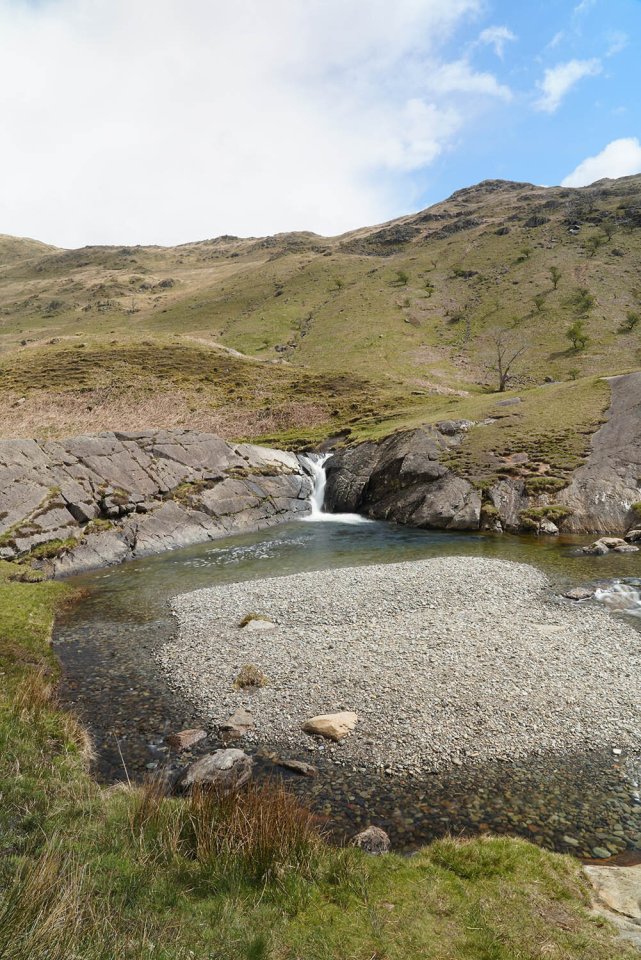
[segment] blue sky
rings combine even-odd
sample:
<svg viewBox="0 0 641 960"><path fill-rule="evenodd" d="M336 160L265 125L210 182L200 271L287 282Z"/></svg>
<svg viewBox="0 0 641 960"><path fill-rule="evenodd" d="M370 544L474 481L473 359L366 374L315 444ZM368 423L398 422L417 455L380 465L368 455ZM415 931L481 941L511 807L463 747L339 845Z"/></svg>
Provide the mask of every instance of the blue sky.
<svg viewBox="0 0 641 960"><path fill-rule="evenodd" d="M577 186L599 178L641 172L641 0L547 0L514 4L497 0L233 0L0 0L0 232L30 236L68 247L92 243L176 243L229 233L259 235L300 228L331 234L417 210L479 180L497 177L551 185L563 182Z"/></svg>
<svg viewBox="0 0 641 960"><path fill-rule="evenodd" d="M500 57L491 44L476 45L470 57L478 70L490 72L513 92L512 99L488 101L462 133L461 138L448 149L426 175L421 201L429 202L465 183L491 176L545 184L558 184L586 158L600 154L613 140L641 137L641 1L623 0L566 3L561 0L540 0L536 3L497 3L488 5L488 21L507 27L516 39L503 42ZM557 101L553 98L544 105L541 87L547 71L558 70L573 61L583 65L583 74ZM454 57L460 48L460 37L454 37L445 56ZM632 149L631 166L641 171L641 152L635 165ZM463 31L471 41L475 31L468 26Z"/></svg>

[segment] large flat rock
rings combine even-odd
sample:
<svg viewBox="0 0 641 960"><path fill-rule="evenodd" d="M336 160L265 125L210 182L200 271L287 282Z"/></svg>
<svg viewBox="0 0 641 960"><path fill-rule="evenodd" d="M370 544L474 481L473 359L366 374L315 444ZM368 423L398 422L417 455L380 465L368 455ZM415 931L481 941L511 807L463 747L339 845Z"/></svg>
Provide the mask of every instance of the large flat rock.
<svg viewBox="0 0 641 960"><path fill-rule="evenodd" d="M60 575L204 541L242 530L261 527L305 513L312 486L294 454L247 444L233 445L212 434L180 430L160 430L131 433L104 433L54 441L14 440L0 441L0 543L5 557L27 557L34 548L56 540L58 555L41 562Z"/></svg>

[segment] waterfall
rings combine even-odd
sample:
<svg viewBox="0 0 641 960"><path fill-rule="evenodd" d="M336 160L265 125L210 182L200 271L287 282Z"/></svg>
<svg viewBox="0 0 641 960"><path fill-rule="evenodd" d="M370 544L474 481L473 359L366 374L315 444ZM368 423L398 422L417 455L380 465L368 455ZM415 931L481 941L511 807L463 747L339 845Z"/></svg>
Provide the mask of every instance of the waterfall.
<svg viewBox="0 0 641 960"><path fill-rule="evenodd" d="M301 519L308 522L330 522L355 524L372 522L359 514L347 513L330 513L323 510L327 477L324 465L332 454L309 454L299 456L299 460L312 480L313 487L309 502L311 510L310 514Z"/></svg>

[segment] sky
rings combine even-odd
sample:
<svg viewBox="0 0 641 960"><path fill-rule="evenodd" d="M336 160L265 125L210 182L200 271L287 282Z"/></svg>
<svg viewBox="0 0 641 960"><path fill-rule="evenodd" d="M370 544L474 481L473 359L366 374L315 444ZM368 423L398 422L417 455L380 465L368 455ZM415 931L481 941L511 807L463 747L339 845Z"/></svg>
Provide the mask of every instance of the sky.
<svg viewBox="0 0 641 960"><path fill-rule="evenodd" d="M578 187L602 178L641 173L641 0L253 0L0 0L0 233L28 236L68 248L91 244L175 244L228 234L257 236L302 229L331 235L421 209L487 177Z"/></svg>

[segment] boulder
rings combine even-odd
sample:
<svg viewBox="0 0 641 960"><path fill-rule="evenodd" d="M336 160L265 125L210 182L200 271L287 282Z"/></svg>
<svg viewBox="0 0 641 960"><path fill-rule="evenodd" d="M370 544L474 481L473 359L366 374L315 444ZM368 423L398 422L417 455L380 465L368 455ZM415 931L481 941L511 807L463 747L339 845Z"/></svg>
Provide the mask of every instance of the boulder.
<svg viewBox="0 0 641 960"><path fill-rule="evenodd" d="M389 852L391 844L388 834L380 828L375 826L370 826L353 837L352 844L372 855L381 855Z"/></svg>
<svg viewBox="0 0 641 960"><path fill-rule="evenodd" d="M254 720L252 714L242 707L239 707L228 720L221 724L219 728L221 734L225 740L239 739L246 735L247 732L254 727Z"/></svg>
<svg viewBox="0 0 641 960"><path fill-rule="evenodd" d="M583 601L591 599L594 595L594 588L575 587L563 593L563 597L576 601Z"/></svg>
<svg viewBox="0 0 641 960"><path fill-rule="evenodd" d="M639 547L633 544L629 543L622 543L613 548L613 552L622 553L633 553L639 551Z"/></svg>
<svg viewBox="0 0 641 960"><path fill-rule="evenodd" d="M239 749L229 748L218 750L202 757L190 765L179 777L176 785L178 790L182 792L188 791L195 786L215 787L226 792L236 791L249 782L252 776L253 761L245 752Z"/></svg>
<svg viewBox="0 0 641 960"><path fill-rule="evenodd" d="M349 735L353 730L358 720L357 714L349 711L345 711L334 714L320 715L312 718L305 722L302 726L303 731L309 734L318 735L337 742Z"/></svg>
<svg viewBox="0 0 641 960"><path fill-rule="evenodd" d="M625 545L625 540L621 538L617 537L602 537L598 542L602 543L609 549L613 549L620 546Z"/></svg>
<svg viewBox="0 0 641 960"><path fill-rule="evenodd" d="M584 554L596 556L603 555L609 553L609 547L601 540L597 540L591 544L582 548L581 549Z"/></svg>
<svg viewBox="0 0 641 960"><path fill-rule="evenodd" d="M205 730L199 729L188 729L168 735L165 739L166 744L177 752L181 752L190 748L199 742L206 738L207 734Z"/></svg>
<svg viewBox="0 0 641 960"><path fill-rule="evenodd" d="M635 529L637 528L631 530L626 533L624 540L629 543L635 543L641 540L641 529Z"/></svg>
<svg viewBox="0 0 641 960"><path fill-rule="evenodd" d="M557 536L559 533L559 528L553 522L548 519L544 519L539 522L538 528L538 532L540 535Z"/></svg>

